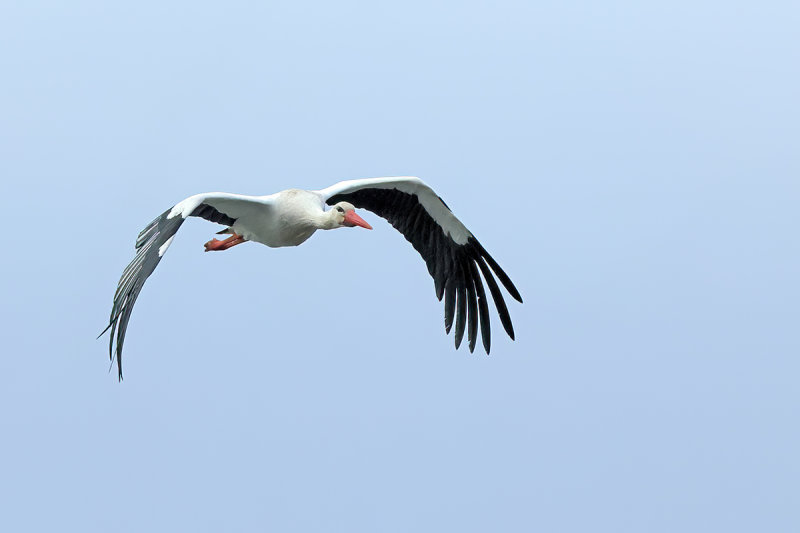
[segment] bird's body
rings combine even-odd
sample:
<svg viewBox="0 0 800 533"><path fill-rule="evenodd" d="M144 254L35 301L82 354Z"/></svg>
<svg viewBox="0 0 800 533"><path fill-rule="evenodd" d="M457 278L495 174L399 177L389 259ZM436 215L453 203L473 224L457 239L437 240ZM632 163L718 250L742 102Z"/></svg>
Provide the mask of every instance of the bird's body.
<svg viewBox="0 0 800 533"><path fill-rule="evenodd" d="M325 229L327 219L322 198L315 194L308 191L297 189L290 189L276 194L270 209L264 210L264 216L256 220L237 220L233 227L235 233L244 235L246 239L261 243L271 247L298 246L307 240L319 229Z"/></svg>
<svg viewBox="0 0 800 533"><path fill-rule="evenodd" d="M260 243L270 247L296 246L301 244L313 235L317 229L321 229L325 212L324 203L320 197L308 191L297 189L289 189L263 198L265 202L262 210L238 218L232 227L233 232L243 236L246 240Z"/></svg>
<svg viewBox="0 0 800 533"><path fill-rule="evenodd" d="M470 352L474 349L479 318L484 347L488 354L490 343L489 316L480 271L490 290L503 325L512 340L514 335L509 314L493 273L515 299L521 302L521 296L505 273L437 195L417 177L396 177L344 181L318 191L290 189L266 196L251 196L223 193L205 193L192 196L180 202L157 218L141 232L136 242L137 255L124 271L115 296L109 325L106 330L111 329L110 357L117 360L120 380L122 376L121 362L122 348L130 314L143 284L166 252L183 221L190 216L199 217L228 227L219 232L232 235L223 241L214 239L205 244L206 251L220 251L250 241L273 247L297 246L303 243L317 231L356 226L372 229L355 211L356 206L367 209L386 219L407 238L425 260L435 284L437 299L445 298L445 325L448 333L455 319L457 348L469 323Z"/></svg>

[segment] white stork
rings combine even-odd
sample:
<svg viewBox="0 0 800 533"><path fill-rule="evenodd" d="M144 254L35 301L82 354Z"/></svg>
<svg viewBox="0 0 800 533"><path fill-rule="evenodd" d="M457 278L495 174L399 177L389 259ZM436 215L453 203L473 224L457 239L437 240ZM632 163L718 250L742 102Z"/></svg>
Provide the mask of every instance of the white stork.
<svg viewBox="0 0 800 533"><path fill-rule="evenodd" d="M119 379L122 379L122 350L128 322L135 302L147 278L152 274L184 220L190 216L199 217L228 227L217 233L232 235L224 240L213 239L205 244L205 251L222 251L248 241L257 242L272 247L296 246L307 240L316 230L358 226L373 229L353 209L366 209L385 219L405 236L423 258L434 281L437 299L445 299L445 329L448 334L455 318L455 348L460 346L467 324L470 353L475 349L479 317L483 345L487 354L490 350L490 323L486 296L479 271L487 284L505 332L514 340L514 333L509 313L492 271L511 296L522 303L522 298L510 279L472 234L455 216L440 197L417 177L389 177L343 181L319 191L291 189L265 196L250 196L215 192L195 195L185 199L156 218L140 233L135 244L137 254L123 272L115 294L109 324L101 335L110 329L109 355L112 362L117 361Z"/></svg>

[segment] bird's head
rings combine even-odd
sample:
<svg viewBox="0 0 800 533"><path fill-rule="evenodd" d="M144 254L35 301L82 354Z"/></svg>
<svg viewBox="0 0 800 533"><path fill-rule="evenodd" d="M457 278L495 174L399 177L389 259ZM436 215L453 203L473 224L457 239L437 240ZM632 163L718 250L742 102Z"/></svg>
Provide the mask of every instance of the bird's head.
<svg viewBox="0 0 800 533"><path fill-rule="evenodd" d="M355 207L350 203L342 201L335 204L330 211L335 227L350 227L359 226L371 230L372 228L368 223L355 212Z"/></svg>

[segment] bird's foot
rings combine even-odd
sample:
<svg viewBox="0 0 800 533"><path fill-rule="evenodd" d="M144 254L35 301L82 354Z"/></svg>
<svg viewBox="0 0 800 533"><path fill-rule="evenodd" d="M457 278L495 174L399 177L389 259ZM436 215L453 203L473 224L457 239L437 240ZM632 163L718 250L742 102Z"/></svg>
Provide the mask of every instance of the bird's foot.
<svg viewBox="0 0 800 533"><path fill-rule="evenodd" d="M234 233L231 237L221 241L217 239L213 239L207 242L204 246L206 252L211 251L221 251L226 250L232 247L242 243L246 241L243 236Z"/></svg>
<svg viewBox="0 0 800 533"><path fill-rule="evenodd" d="M205 252L219 250L219 245L223 242L215 238L204 244Z"/></svg>

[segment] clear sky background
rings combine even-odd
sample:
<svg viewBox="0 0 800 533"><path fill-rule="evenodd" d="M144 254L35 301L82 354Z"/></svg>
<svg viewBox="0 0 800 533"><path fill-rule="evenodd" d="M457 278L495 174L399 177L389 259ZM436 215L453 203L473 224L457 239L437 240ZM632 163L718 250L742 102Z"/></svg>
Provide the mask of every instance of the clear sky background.
<svg viewBox="0 0 800 533"><path fill-rule="evenodd" d="M546 532L800 531L800 249L798 243L800 188L800 9L795 2L224 2L4 2L0 8L0 175L3 184L5 237L0 265L2 348L0 360L0 531L473 531ZM202 251L217 226L196 219L185 225L138 301L128 333L124 383L108 372L106 340L94 340L106 323L118 277L133 255L134 237L153 217L188 195L211 190L265 195L290 187L321 188L343 178L417 174L431 184L511 275L526 303L509 302L518 340L505 339L493 310L494 342L491 356L454 350L423 261L390 225L366 212L375 229L320 232L300 248L275 250L252 244L214 255Z"/></svg>

